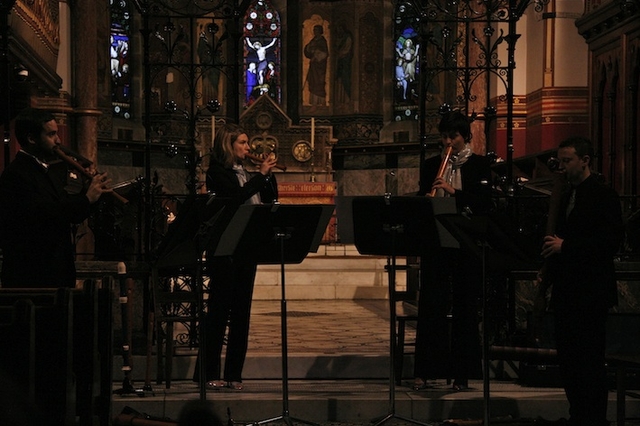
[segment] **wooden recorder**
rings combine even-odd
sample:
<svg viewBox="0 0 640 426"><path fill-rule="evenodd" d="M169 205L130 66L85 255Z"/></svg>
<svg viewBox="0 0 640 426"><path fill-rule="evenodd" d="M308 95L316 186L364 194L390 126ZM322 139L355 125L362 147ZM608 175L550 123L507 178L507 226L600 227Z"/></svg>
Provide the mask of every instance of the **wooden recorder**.
<svg viewBox="0 0 640 426"><path fill-rule="evenodd" d="M266 159L253 154L247 153L245 157L256 162L261 163ZM285 172L288 168L284 165L276 164L274 167Z"/></svg>
<svg viewBox="0 0 640 426"><path fill-rule="evenodd" d="M59 146L55 146L53 149L54 154L55 154L63 161L80 173L85 177L90 180L98 173L93 174L90 172L81 164L72 157L73 154L69 155L70 151ZM113 195L116 199L124 204L128 204L128 200L119 194L115 192L108 193Z"/></svg>
<svg viewBox="0 0 640 426"><path fill-rule="evenodd" d="M448 146L445 152L445 156L443 158L436 176L436 179L439 178L443 177L448 162L452 152L452 147ZM430 195L431 197L435 197L437 191L436 189L432 189Z"/></svg>

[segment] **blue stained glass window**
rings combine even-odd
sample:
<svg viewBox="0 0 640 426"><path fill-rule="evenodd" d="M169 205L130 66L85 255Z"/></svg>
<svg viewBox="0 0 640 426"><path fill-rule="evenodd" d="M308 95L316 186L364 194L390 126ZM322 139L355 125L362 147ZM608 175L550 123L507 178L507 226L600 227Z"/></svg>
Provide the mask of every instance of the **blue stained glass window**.
<svg viewBox="0 0 640 426"><path fill-rule="evenodd" d="M277 103L281 104L281 81L280 77L281 65L281 26L279 13L272 6L270 0L255 0L250 6L244 19L243 43L244 47L244 106L248 108L259 96L268 95Z"/></svg>
<svg viewBox="0 0 640 426"><path fill-rule="evenodd" d="M131 118L131 88L130 51L131 19L130 8L127 0L110 0L111 19L110 42L110 60L112 112L115 117L119 117L127 119Z"/></svg>
<svg viewBox="0 0 640 426"><path fill-rule="evenodd" d="M409 120L414 120L418 118L420 89L419 85L420 77L420 58L423 53L424 47L420 45L420 37L414 25L419 16L418 10L412 1L408 0L399 2L395 10L394 23L394 48L395 52L393 77L394 81L394 120L398 121Z"/></svg>

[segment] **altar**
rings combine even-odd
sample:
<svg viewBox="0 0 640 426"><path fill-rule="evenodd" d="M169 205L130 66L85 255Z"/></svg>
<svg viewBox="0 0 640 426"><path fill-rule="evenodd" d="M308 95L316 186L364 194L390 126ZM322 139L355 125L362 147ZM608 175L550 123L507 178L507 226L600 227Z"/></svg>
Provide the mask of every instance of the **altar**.
<svg viewBox="0 0 640 426"><path fill-rule="evenodd" d="M278 182L279 201L283 204L335 204L336 186L336 182ZM337 239L336 224L336 216L334 211L322 239L322 243L335 243Z"/></svg>

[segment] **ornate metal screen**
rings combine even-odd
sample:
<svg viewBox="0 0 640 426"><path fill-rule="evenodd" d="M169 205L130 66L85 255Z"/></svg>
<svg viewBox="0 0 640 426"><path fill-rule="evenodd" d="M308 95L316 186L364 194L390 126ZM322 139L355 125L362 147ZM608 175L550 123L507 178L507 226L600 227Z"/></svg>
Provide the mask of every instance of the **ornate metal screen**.
<svg viewBox="0 0 640 426"><path fill-rule="evenodd" d="M491 124L496 117L496 100L506 102L507 162L511 163L513 151L512 127L513 123L513 71L515 67L515 49L518 36L515 25L531 2L527 0L490 0L486 1L458 0L430 0L426 1L404 0L397 3L394 15L396 54L396 81L401 91L396 90L394 102L397 119L419 119L423 150L440 137L430 131L436 127L443 108L459 108L480 122L485 122L481 133L473 133L487 151L489 146L487 141ZM542 10L544 0L535 2L535 10Z"/></svg>

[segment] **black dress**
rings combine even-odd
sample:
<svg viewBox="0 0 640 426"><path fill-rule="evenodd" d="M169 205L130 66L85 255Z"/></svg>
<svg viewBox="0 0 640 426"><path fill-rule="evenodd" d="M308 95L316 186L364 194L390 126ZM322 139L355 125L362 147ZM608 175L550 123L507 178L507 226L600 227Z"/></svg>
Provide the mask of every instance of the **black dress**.
<svg viewBox="0 0 640 426"><path fill-rule="evenodd" d="M478 328L478 299L481 295L482 283L481 263L477 256L462 249L443 248L421 255L420 293L419 300L414 377L424 379L451 378L464 385L469 378L481 377L481 352ZM462 189L455 192L457 211L469 214L486 214L491 208L491 174L489 158L472 154L460 168ZM436 156L426 160L423 168L418 195L424 195L430 191L441 162L441 156Z"/></svg>

